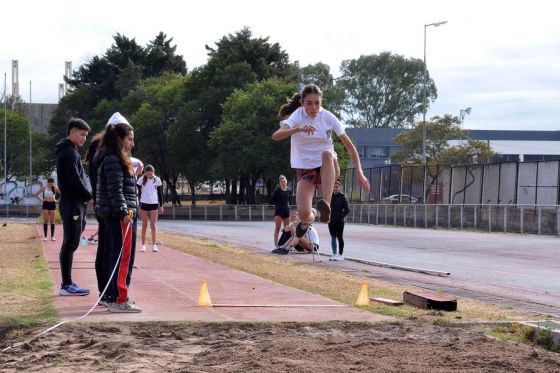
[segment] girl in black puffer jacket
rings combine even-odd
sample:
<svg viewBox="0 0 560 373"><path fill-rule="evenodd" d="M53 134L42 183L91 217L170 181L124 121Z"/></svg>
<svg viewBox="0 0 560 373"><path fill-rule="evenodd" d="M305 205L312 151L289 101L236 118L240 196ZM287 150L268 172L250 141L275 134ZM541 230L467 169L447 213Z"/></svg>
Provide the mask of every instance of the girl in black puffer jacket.
<svg viewBox="0 0 560 373"><path fill-rule="evenodd" d="M130 275L133 267L136 238L136 219L137 211L136 178L130 158L130 153L134 145L134 135L133 128L121 114L115 113L109 120L98 151L94 159L97 172L96 199L95 205L96 213L102 218L105 230L105 248L98 248L105 251L108 265L105 275L109 277L116 265L117 267L106 292L109 311L120 313L141 312L140 308L128 299L128 287L130 283Z"/></svg>

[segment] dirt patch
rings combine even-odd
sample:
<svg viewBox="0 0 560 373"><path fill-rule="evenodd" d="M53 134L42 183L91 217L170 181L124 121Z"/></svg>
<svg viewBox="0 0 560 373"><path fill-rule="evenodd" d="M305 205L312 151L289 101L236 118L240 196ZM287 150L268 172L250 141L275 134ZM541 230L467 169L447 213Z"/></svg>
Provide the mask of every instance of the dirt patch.
<svg viewBox="0 0 560 373"><path fill-rule="evenodd" d="M525 345L492 339L479 332L469 331L455 327L440 327L407 321L387 324L371 324L336 322L312 324L292 323L271 324L247 323L177 324L153 323L131 324L90 324L66 325L28 345L0 354L0 365L4 372L27 370L55 372L78 371L117 371L121 372L158 371L213 372L254 371L281 372L289 371L306 372L346 371L413 372L425 371L438 372L490 372L515 371L556 372L560 370L560 355ZM0 344L5 346L8 341L2 340Z"/></svg>

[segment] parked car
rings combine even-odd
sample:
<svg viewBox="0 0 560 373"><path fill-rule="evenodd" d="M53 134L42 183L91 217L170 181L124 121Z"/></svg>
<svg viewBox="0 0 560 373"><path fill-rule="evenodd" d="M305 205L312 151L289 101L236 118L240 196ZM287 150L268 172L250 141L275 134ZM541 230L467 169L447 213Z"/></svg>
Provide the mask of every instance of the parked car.
<svg viewBox="0 0 560 373"><path fill-rule="evenodd" d="M400 194L396 194L389 196L382 199L384 202L389 203L393 203L398 204L396 203L409 204L414 204L418 202L418 198L408 195L404 194L398 195Z"/></svg>

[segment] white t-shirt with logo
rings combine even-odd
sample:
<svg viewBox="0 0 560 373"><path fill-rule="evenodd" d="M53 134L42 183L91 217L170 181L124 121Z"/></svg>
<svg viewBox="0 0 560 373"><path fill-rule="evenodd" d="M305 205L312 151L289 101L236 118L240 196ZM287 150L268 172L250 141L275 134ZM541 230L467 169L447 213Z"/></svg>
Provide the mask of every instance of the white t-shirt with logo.
<svg viewBox="0 0 560 373"><path fill-rule="evenodd" d="M325 151L331 151L336 158L336 155L330 134L332 130L339 136L345 133L344 127L334 114L323 108L320 109L315 118L308 116L304 108L300 107L293 112L290 117L281 123L287 125L291 128L298 128L307 125L312 125L317 129L312 135L305 132L297 132L291 136L291 167L298 169L313 169L322 166L322 153Z"/></svg>
<svg viewBox="0 0 560 373"><path fill-rule="evenodd" d="M146 204L159 204L158 198L157 187L162 185L161 179L156 176L153 178L148 178L143 186L144 176L146 175L142 175L137 181L137 185L141 186L141 193L140 202Z"/></svg>
<svg viewBox="0 0 560 373"><path fill-rule="evenodd" d="M319 237L317 231L311 226L310 226L305 234L305 237L313 244L319 245Z"/></svg>

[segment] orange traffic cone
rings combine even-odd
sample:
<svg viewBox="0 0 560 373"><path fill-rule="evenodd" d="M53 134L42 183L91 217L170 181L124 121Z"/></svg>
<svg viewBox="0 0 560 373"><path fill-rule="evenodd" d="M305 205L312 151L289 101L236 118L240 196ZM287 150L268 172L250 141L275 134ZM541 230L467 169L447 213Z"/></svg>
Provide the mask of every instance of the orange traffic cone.
<svg viewBox="0 0 560 373"><path fill-rule="evenodd" d="M359 306L369 306L370 304L369 294L368 287L368 281L362 281L361 285L357 301L356 300L356 305Z"/></svg>
<svg viewBox="0 0 560 373"><path fill-rule="evenodd" d="M199 296L196 305L200 307L211 307L212 305L207 286L206 281L203 279L201 282L201 288L200 286Z"/></svg>

